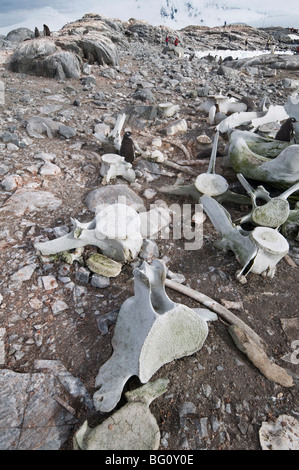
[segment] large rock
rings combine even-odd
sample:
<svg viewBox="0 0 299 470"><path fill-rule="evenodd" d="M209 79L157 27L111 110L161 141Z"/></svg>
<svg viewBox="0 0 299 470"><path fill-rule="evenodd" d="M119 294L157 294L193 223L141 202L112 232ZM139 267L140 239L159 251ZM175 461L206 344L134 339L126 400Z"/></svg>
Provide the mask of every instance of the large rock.
<svg viewBox="0 0 299 470"><path fill-rule="evenodd" d="M6 40L15 43L20 43L26 40L34 38L34 32L27 28L19 28L13 30L8 33L5 39Z"/></svg>
<svg viewBox="0 0 299 470"><path fill-rule="evenodd" d="M81 381L70 374L59 361L42 361L35 361L35 368L40 371L29 373L19 373L6 369L0 370L0 450L59 450L61 446L70 436L78 421L72 408L67 409L59 403L59 398L63 397L66 391L73 396L80 400L89 408L93 408L93 403Z"/></svg>
<svg viewBox="0 0 299 470"><path fill-rule="evenodd" d="M20 188L11 196L7 199L0 209L0 213L6 213L8 212L18 217L30 212L45 210L49 211L56 210L63 202L48 191Z"/></svg>
<svg viewBox="0 0 299 470"><path fill-rule="evenodd" d="M91 64L96 62L100 65L109 65L113 66L119 64L118 52L116 47L109 38L98 32L92 32L87 34L67 35L63 35L51 38L39 38L28 41L19 45L12 56L10 62L10 67L12 71L19 73L25 73L31 75L44 76L58 79L79 78L82 70L84 60Z"/></svg>
<svg viewBox="0 0 299 470"><path fill-rule="evenodd" d="M162 54L168 55L172 57L176 57L183 58L184 56L185 51L184 50L182 47L174 46L167 46L162 50Z"/></svg>
<svg viewBox="0 0 299 470"><path fill-rule="evenodd" d="M124 203L128 205L133 207L137 211L144 211L145 207L143 201L128 185L124 184L117 184L113 185L101 187L90 192L85 199L85 203L89 210L96 213L101 210L103 205L107 204Z"/></svg>
<svg viewBox="0 0 299 470"><path fill-rule="evenodd" d="M119 65L119 60L118 53L117 49L110 39L101 34L92 32L94 33L87 34L77 41L77 45L79 46L82 52L83 57L88 60L89 63L97 62L99 65L103 65L107 64L112 66Z"/></svg>
<svg viewBox="0 0 299 470"><path fill-rule="evenodd" d="M283 54L282 55L276 54L266 54L264 55L259 55L255 57L236 60L229 64L231 66L238 69L247 69L253 66L255 67L258 66L268 67L273 69L299 70L299 55L295 55Z"/></svg>
<svg viewBox="0 0 299 470"><path fill-rule="evenodd" d="M79 78L81 66L80 60L72 53L62 50L56 46L52 39L43 39L43 38L24 42L18 46L11 58L10 63L11 70L15 72L60 79L69 78Z"/></svg>

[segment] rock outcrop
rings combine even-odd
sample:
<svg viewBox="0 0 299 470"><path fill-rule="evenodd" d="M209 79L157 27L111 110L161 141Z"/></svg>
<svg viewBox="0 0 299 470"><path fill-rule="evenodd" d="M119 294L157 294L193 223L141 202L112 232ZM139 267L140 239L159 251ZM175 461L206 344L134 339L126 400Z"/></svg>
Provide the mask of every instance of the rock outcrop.
<svg viewBox="0 0 299 470"><path fill-rule="evenodd" d="M46 39L36 39L20 44L15 51L11 58L10 65L12 71L19 73L25 73L29 75L43 76L47 77L60 79L69 78L79 78L81 62L72 52L64 51L56 46L52 39Z"/></svg>
<svg viewBox="0 0 299 470"><path fill-rule="evenodd" d="M25 73L29 75L43 76L58 79L75 78L79 78L84 63L93 64L115 66L119 64L119 60L117 48L110 38L103 33L106 31L97 31L94 26L90 26L91 30L81 27L77 27L75 22L72 29L62 30L60 34L50 37L33 39L29 41L23 42L17 47L10 61L10 67L12 71L19 73Z"/></svg>

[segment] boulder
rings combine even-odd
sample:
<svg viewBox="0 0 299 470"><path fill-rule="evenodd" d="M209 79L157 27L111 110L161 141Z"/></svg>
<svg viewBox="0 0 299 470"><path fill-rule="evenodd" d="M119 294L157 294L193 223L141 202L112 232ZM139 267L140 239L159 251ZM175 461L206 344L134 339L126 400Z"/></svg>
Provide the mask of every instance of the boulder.
<svg viewBox="0 0 299 470"><path fill-rule="evenodd" d="M60 79L69 78L80 78L81 63L78 57L71 53L63 50L56 46L52 39L41 39L39 38L20 44L15 51L10 60L10 69L14 72Z"/></svg>
<svg viewBox="0 0 299 470"><path fill-rule="evenodd" d="M87 34L79 40L78 39L77 44L80 48L84 57L84 58L88 59L89 63L97 62L100 65L108 65L115 66L119 65L119 61L118 52L116 47L110 39L101 34L92 32L94 33Z"/></svg>
<svg viewBox="0 0 299 470"><path fill-rule="evenodd" d="M174 46L167 46L162 50L162 54L168 55L172 57L176 57L183 58L185 53L184 49L182 47Z"/></svg>
<svg viewBox="0 0 299 470"><path fill-rule="evenodd" d="M5 39L7 41L9 41L15 43L20 43L26 40L34 38L34 32L27 28L19 28L13 30L8 33Z"/></svg>
<svg viewBox="0 0 299 470"><path fill-rule="evenodd" d="M20 73L25 73L31 75L44 76L61 80L72 78L79 78L82 70L84 60L91 64L96 62L100 65L109 65L113 66L119 64L118 52L116 47L109 38L97 32L92 32L87 34L68 36L64 35L52 38L39 38L28 41L19 45L13 54L10 61L10 69L15 72Z"/></svg>
<svg viewBox="0 0 299 470"><path fill-rule="evenodd" d="M26 131L30 137L39 138L43 138L43 134L45 134L50 138L59 134L60 123L52 120L52 119L39 116L35 116L30 118L26 126Z"/></svg>
<svg viewBox="0 0 299 470"><path fill-rule="evenodd" d="M104 204L108 204L108 205L122 202L125 202L128 206L132 206L136 211L144 211L145 207L143 201L128 185L124 184L118 184L114 185L101 187L90 192L85 199L85 203L88 209L96 213L99 212Z"/></svg>

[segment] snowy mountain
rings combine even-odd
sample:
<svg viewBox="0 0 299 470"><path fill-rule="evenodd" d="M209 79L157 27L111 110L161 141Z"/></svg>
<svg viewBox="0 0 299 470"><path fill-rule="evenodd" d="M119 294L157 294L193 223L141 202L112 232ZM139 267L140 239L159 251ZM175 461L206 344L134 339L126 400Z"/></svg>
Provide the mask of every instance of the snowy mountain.
<svg viewBox="0 0 299 470"><path fill-rule="evenodd" d="M227 24L242 23L257 27L276 26L299 26L299 9L296 5L298 0L288 0L287 5L280 6L278 11L273 7L268 7L274 2L253 0L249 3L244 0L131 0L88 0L80 1L62 0L58 10L48 6L44 8L32 9L28 6L26 10L11 11L9 15L2 13L0 4L0 35L5 35L14 28L25 27L33 30L36 25L40 30L45 22L52 31L56 31L69 22L77 20L87 13L98 13L110 18L118 18L124 21L133 18L146 21L154 26L163 25L168 26L174 29L180 29L191 24L213 27L222 25L226 22ZM12 15L15 20L11 21ZM5 17L10 19L5 21Z"/></svg>
<svg viewBox="0 0 299 470"><path fill-rule="evenodd" d="M227 24L242 23L257 27L275 26L290 26L299 22L299 6L294 2L294 8L291 7L292 0L289 0L287 7L280 6L278 10L272 6L276 2L266 0L250 2L239 0L153 0L148 3L144 0L132 0L124 3L132 5L130 11L132 17L143 18L153 25L159 25L163 24L175 29L180 29L191 24L213 27L222 25L226 22Z"/></svg>
<svg viewBox="0 0 299 470"><path fill-rule="evenodd" d="M44 7L46 8L37 9L25 12L23 12L23 16L22 20L17 22L0 28L0 35L7 35L11 30L19 28L27 28L33 31L35 27L38 27L42 32L43 28L43 24L45 23L49 26L52 31L61 29L67 22L77 20L76 14L74 17L62 14L50 7Z"/></svg>

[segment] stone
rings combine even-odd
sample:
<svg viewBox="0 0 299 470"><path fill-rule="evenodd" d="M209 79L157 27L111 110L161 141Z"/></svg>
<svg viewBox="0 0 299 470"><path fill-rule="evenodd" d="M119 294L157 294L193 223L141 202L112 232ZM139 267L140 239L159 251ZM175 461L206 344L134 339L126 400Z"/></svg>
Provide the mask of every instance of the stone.
<svg viewBox="0 0 299 470"><path fill-rule="evenodd" d="M19 151L19 147L16 144L12 143L8 143L6 147L8 151L12 152Z"/></svg>
<svg viewBox="0 0 299 470"><path fill-rule="evenodd" d="M23 182L22 178L18 175L14 174L13 175L9 175L2 179L4 180L1 181L1 185L5 191L12 191L16 189L21 186L22 186Z"/></svg>
<svg viewBox="0 0 299 470"><path fill-rule="evenodd" d="M217 321L218 319L218 318L217 314L216 314L210 310L203 308L193 308L193 311L197 314L204 320L208 322L209 321Z"/></svg>
<svg viewBox="0 0 299 470"><path fill-rule="evenodd" d="M154 240L146 239L145 239L142 246L141 250L139 254L139 257L145 260L148 260L159 257L159 249L157 244Z"/></svg>
<svg viewBox="0 0 299 470"><path fill-rule="evenodd" d="M30 118L26 126L26 130L29 136L41 139L44 138L43 134L46 134L48 138L52 138L58 135L60 124L52 119L39 116L35 116Z"/></svg>
<svg viewBox="0 0 299 470"><path fill-rule="evenodd" d="M175 115L179 110L180 109L179 105L174 105L174 104L170 102L165 102L167 103L161 103L158 105L158 109L159 115L163 118L171 117Z"/></svg>
<svg viewBox="0 0 299 470"><path fill-rule="evenodd" d="M130 207L133 207L136 211L145 210L144 202L128 185L124 184L119 184L111 186L101 187L90 192L85 199L85 203L88 209L96 213L102 209L103 205L107 204L124 203Z"/></svg>
<svg viewBox="0 0 299 470"><path fill-rule="evenodd" d="M86 261L88 268L93 272L104 277L110 278L111 277L117 277L120 273L122 268L121 264L102 255L97 253L95 253L89 257Z"/></svg>
<svg viewBox="0 0 299 470"><path fill-rule="evenodd" d="M111 39L104 35L96 31L90 31L78 38L76 36L70 37L65 38L66 43L73 42L78 46L78 52L82 59L88 57L90 64L96 62L100 65L119 66L119 56L117 46L113 43Z"/></svg>
<svg viewBox="0 0 299 470"><path fill-rule="evenodd" d="M110 279L101 275L97 274L93 274L91 277L91 285L98 288L105 288L109 286L110 284Z"/></svg>
<svg viewBox="0 0 299 470"><path fill-rule="evenodd" d="M118 315L118 311L113 311L106 314L103 316L97 317L97 326L99 330L102 335L106 335L109 331L110 326L115 324Z"/></svg>
<svg viewBox="0 0 299 470"><path fill-rule="evenodd" d="M176 135L177 134L186 132L188 128L187 123L185 119L180 119L168 125L166 128L162 129L162 132L168 136Z"/></svg>
<svg viewBox="0 0 299 470"><path fill-rule="evenodd" d="M49 276L42 276L42 280L44 288L46 291L54 289L58 287L55 276L51 275L47 275Z"/></svg>
<svg viewBox="0 0 299 470"><path fill-rule="evenodd" d="M274 451L289 450L299 450L299 425L298 421L295 417L284 414L279 416L275 419L267 422L263 422L261 427L259 431L259 437L262 450L270 450Z"/></svg>
<svg viewBox="0 0 299 470"><path fill-rule="evenodd" d="M66 138L67 139L69 139L75 136L76 136L76 130L68 126L64 125L60 125L59 127L59 131L60 135Z"/></svg>
<svg viewBox="0 0 299 470"><path fill-rule="evenodd" d="M49 161L48 161L40 168L39 173L44 176L55 176L61 174L61 170L59 166Z"/></svg>
<svg viewBox="0 0 299 470"><path fill-rule="evenodd" d="M152 103L156 101L156 100L152 92L148 89L138 89L131 95L133 99L139 100L145 102L147 101Z"/></svg>
<svg viewBox="0 0 299 470"><path fill-rule="evenodd" d="M78 56L68 51L63 51L58 45L57 47L52 39L40 38L22 43L17 47L10 59L10 63L9 65L11 70L18 73L25 73L29 75L43 76L62 80L66 78L73 78L78 79L80 75L81 63Z"/></svg>
<svg viewBox="0 0 299 470"><path fill-rule="evenodd" d="M90 271L84 267L81 267L77 270L76 275L76 280L81 283L83 284L87 284L89 281L90 275Z"/></svg>
<svg viewBox="0 0 299 470"><path fill-rule="evenodd" d="M167 161L167 157L160 151L156 149L152 150L154 151L151 151L148 157L148 159L154 162L161 163L165 162L166 159Z"/></svg>
<svg viewBox="0 0 299 470"><path fill-rule="evenodd" d="M30 264L32 265L28 265L20 269L11 276L11 280L13 281L22 282L20 283L30 280L33 274L37 267L37 264Z"/></svg>
<svg viewBox="0 0 299 470"><path fill-rule="evenodd" d="M203 135L199 135L196 139L198 143L205 145L209 145L212 144L212 141L210 137L204 134Z"/></svg>
<svg viewBox="0 0 299 470"><path fill-rule="evenodd" d="M51 309L54 315L56 315L61 312L69 308L67 304L63 301L61 300L57 300L52 304Z"/></svg>
<svg viewBox="0 0 299 470"><path fill-rule="evenodd" d="M152 199L157 194L156 190L149 188L147 189L143 192L143 196L147 199Z"/></svg>
<svg viewBox="0 0 299 470"><path fill-rule="evenodd" d="M5 164L1 164L0 167L0 176L2 176L6 174L10 171L10 168L6 165Z"/></svg>
<svg viewBox="0 0 299 470"><path fill-rule="evenodd" d="M185 276L184 275L179 273L175 273L171 271L168 268L167 277L171 280L180 284L184 283L186 280Z"/></svg>
<svg viewBox="0 0 299 470"><path fill-rule="evenodd" d="M175 359L192 354L201 348L208 334L207 323L186 306L172 302L168 297L165 291L165 264L160 260L154 260L150 266L144 261L140 269L134 268L135 295L125 301L119 312L112 342L113 353L109 360L101 367L95 381L96 391L93 397L96 409L100 411L111 411L117 404L121 396L124 385L131 376L136 375L142 383L148 382L152 375L163 365Z"/></svg>
<svg viewBox="0 0 299 470"><path fill-rule="evenodd" d="M0 328L0 366L2 366L4 365L6 361L5 352L5 344L4 340L6 333L6 329L4 328Z"/></svg>
<svg viewBox="0 0 299 470"><path fill-rule="evenodd" d="M34 363L34 370L41 370L45 372L52 372L67 391L74 397L78 397L83 404L90 410L94 409L93 402L82 381L78 378L73 376L62 363L58 360L35 360Z"/></svg>
<svg viewBox="0 0 299 470"><path fill-rule="evenodd" d="M0 369L0 404L1 428L0 449L5 450L59 450L61 446L68 439L77 420L64 408L54 399L55 394L63 396L63 387L57 381L56 376L52 373L18 373L5 369Z"/></svg>
<svg viewBox="0 0 299 470"><path fill-rule="evenodd" d="M127 106L124 111L128 116L128 123L130 124L132 120L136 119L137 118L147 120L154 120L157 118L158 114L158 107L155 105L137 105L135 106Z"/></svg>
<svg viewBox="0 0 299 470"><path fill-rule="evenodd" d="M81 81L81 84L85 86L86 85L96 85L96 77L92 75L89 75L89 76L81 78L80 83Z"/></svg>
<svg viewBox="0 0 299 470"><path fill-rule="evenodd" d="M35 36L34 35L33 31L28 28L24 28L20 28L14 29L10 31L7 35L5 39L8 41L16 43L20 43L25 41L26 40L31 39Z"/></svg>

